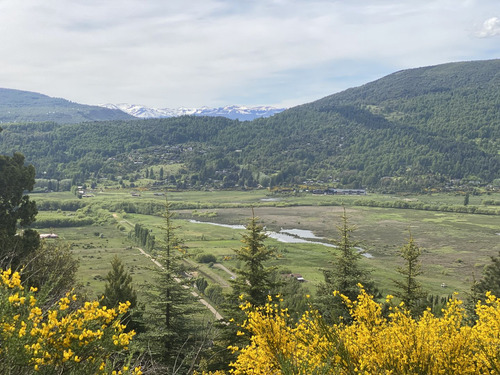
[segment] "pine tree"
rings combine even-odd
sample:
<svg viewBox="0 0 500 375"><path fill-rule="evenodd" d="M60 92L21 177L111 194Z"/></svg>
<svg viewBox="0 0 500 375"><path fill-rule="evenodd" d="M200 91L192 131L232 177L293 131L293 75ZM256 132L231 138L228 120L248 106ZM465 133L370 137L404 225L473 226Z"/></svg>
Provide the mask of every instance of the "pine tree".
<svg viewBox="0 0 500 375"><path fill-rule="evenodd" d="M124 265L117 255L111 261L111 268L106 277L105 291L103 296L102 305L111 308L115 308L121 303L130 302L130 308L125 314L122 319L122 323L127 325L127 330L133 330L137 332L142 332L144 329L142 319L142 309L137 309L137 294L133 284L132 276L126 271Z"/></svg>
<svg viewBox="0 0 500 375"><path fill-rule="evenodd" d="M361 284L366 291L373 294L378 294L373 282L369 276L369 272L361 267L360 260L362 256L362 252L359 247L360 243L356 241L352 238L352 233L356 227L349 225L345 207L341 219L341 225L337 227L339 238L332 241L337 248L337 254L334 256L332 268L323 270L324 278L324 282L318 285L316 306L327 322L336 322L340 319L347 321L350 319L348 310L344 305L340 297L333 295L334 291L346 296L351 300L356 300L360 290L358 284Z"/></svg>
<svg viewBox="0 0 500 375"><path fill-rule="evenodd" d="M236 259L243 264L242 268L236 271L238 276L233 282L233 295L251 303L253 306L261 306L265 304L269 295L276 288L277 284L273 280L273 274L276 267L266 267L264 263L274 255L274 249L266 246L263 241L267 238L262 225L258 224L258 218L254 216L254 212L252 208L252 217L246 228L246 233L242 234L242 238L241 242L244 244L240 249L234 250L236 254Z"/></svg>
<svg viewBox="0 0 500 375"><path fill-rule="evenodd" d="M126 271L122 262L116 254L111 262L112 269L109 271L105 279L106 281L104 296L102 304L110 308L114 308L120 303L130 302L130 308L136 307L137 303L137 294L133 286L132 280L132 276Z"/></svg>
<svg viewBox="0 0 500 375"><path fill-rule="evenodd" d="M483 299L484 297L484 293L488 291L492 292L492 294L496 296L500 296L500 250L498 255L490 257L491 261L483 270L481 279L475 286L476 291L480 293Z"/></svg>
<svg viewBox="0 0 500 375"><path fill-rule="evenodd" d="M421 265L419 259L421 254L421 250L415 243L411 233L407 244L400 250L399 255L404 259L405 263L403 267L398 267L397 271L405 278L402 281L398 280L394 280L394 284L399 289L393 293L402 301L413 317L419 316L425 307L425 301L427 294L422 288L421 284L418 282L417 277L422 274Z"/></svg>
<svg viewBox="0 0 500 375"><path fill-rule="evenodd" d="M194 319L195 314L200 313L202 308L197 299L191 293L187 286L186 269L182 262L185 251L181 242L177 237L175 233L176 228L172 219L174 214L170 209L170 205L167 200L164 213L163 241L155 240L155 250L158 255L157 260L161 265L161 269L157 269L155 281L147 286L148 309L146 310L145 319L147 326L147 332L142 338L156 361L167 367L169 373L184 373L192 364L199 351L199 347L206 344L199 339L204 330L198 326Z"/></svg>
<svg viewBox="0 0 500 375"><path fill-rule="evenodd" d="M245 315L238 306L246 301L255 306L263 306L267 301L269 295L276 291L280 284L274 280L275 267L268 267L264 264L274 255L274 249L267 247L264 243L267 236L262 225L258 223L259 219L255 215L252 208L252 216L241 239L243 246L235 251L237 260L242 263L242 268L236 271L238 275L232 282L232 292L226 299L223 305L225 320L217 324L218 331L212 347L204 353L206 364L204 369L209 371L220 370L226 370L229 363L235 360L236 356L227 348L231 345L242 346L248 344L249 336L238 336L237 332L242 329L238 326L245 320Z"/></svg>

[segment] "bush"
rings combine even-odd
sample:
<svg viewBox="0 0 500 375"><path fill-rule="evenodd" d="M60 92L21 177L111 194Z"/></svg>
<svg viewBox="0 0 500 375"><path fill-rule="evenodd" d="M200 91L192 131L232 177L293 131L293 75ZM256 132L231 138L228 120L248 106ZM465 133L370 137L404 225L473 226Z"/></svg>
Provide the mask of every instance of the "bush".
<svg viewBox="0 0 500 375"><path fill-rule="evenodd" d="M56 303L47 308L37 298L36 288L32 288L28 291L21 284L19 272L12 273L10 269L6 271L0 270L0 374L30 374L34 373L47 374L105 374L117 369L123 374L141 374L140 368L130 370L124 364L128 361L126 351L135 332L124 333L124 327L120 322L121 317L127 310L130 303L124 303L115 309L107 309L95 301L91 302L79 301L76 295L67 294ZM121 354L123 361L116 361ZM117 362L122 364L115 367Z"/></svg>
<svg viewBox="0 0 500 375"><path fill-rule="evenodd" d="M327 325L316 310L307 311L298 323L293 323L286 310L281 309L278 303L272 301L261 307L253 307L248 303L241 306L247 316L238 335L251 335L251 342L245 347L231 347L239 355L233 366L232 374L275 374L279 373L296 374L380 374L384 373L405 374L477 374L498 373L500 363L500 300L487 292L485 302L478 302L476 309L477 319L472 326L468 325L461 300L452 299L448 302L440 318L427 311L417 319L412 318L409 312L401 305L391 303L392 296L387 297L388 314L383 314L383 306L362 290L355 302L343 297L353 319L352 324Z"/></svg>
<svg viewBox="0 0 500 375"><path fill-rule="evenodd" d="M200 263L206 263L204 264L212 263L216 263L217 261L216 255L203 253L197 256L197 261Z"/></svg>

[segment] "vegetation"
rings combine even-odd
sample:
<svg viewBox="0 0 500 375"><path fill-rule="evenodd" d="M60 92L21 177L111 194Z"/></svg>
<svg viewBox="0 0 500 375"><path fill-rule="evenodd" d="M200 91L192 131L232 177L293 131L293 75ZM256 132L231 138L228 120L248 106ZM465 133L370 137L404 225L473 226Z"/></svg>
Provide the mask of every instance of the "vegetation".
<svg viewBox="0 0 500 375"><path fill-rule="evenodd" d="M10 89L0 88L0 123L11 123L15 122L20 123L51 121L59 123L79 123L87 121L117 120L122 119L128 119L132 117L119 110L113 110L101 107L78 104L64 99L51 97L37 93Z"/></svg>
<svg viewBox="0 0 500 375"><path fill-rule="evenodd" d="M0 372L8 374L31 374L35 372L43 374L63 373L68 374L108 374L118 365L123 374L141 374L140 367L130 368L130 358L127 354L127 349L135 332L125 333L119 317L127 311L129 303L122 303L115 309L107 309L96 302L80 301L77 295L68 293L48 309L38 298L36 288L26 289L22 286L20 274L9 269L0 273L0 339L2 343L0 351Z"/></svg>
<svg viewBox="0 0 500 375"><path fill-rule="evenodd" d="M405 263L403 267L398 267L398 272L404 277L404 281L396 280L394 281L397 291L393 294L403 302L410 313L414 317L419 316L424 309L423 300L427 297L427 293L422 288L421 284L418 282L417 277L422 274L421 265L419 261L421 254L421 250L415 243L411 233L407 244L401 249L400 256L404 259Z"/></svg>
<svg viewBox="0 0 500 375"><path fill-rule="evenodd" d="M485 303L477 303L476 310L478 317L473 326L467 326L461 300L451 300L440 318L427 311L418 319L413 319L405 307L391 304L392 297L388 295L389 313L387 317L382 314L382 304L375 302L363 289L355 301L342 297L352 313L353 324L327 325L315 310L309 310L297 324L290 323L286 310L281 309L278 301L269 302L266 306L254 308L249 303L241 306L248 316L243 326L251 335L251 343L244 347L232 347L238 355L232 374L351 374L362 373L373 374L384 373L407 374L477 374L498 373L500 369L499 357L500 300L491 294L487 294Z"/></svg>
<svg viewBox="0 0 500 375"><path fill-rule="evenodd" d="M374 284L370 279L368 271L360 267L360 259L361 257L359 243L353 240L351 234L355 228L349 225L347 215L344 207L342 218L342 223L338 228L339 238L334 242L340 253L335 256L332 262L331 268L323 270L324 278L324 283L320 284L318 288L318 299L317 304L319 310L326 320L330 322L345 319L349 319L349 311L345 309L338 295L334 294L337 292L351 299L355 299L359 291L358 284L362 283L370 287L371 291L375 291Z"/></svg>
<svg viewBox="0 0 500 375"><path fill-rule="evenodd" d="M292 186L317 184L353 188L365 187L382 191L423 191L429 188L456 189L464 186L468 189L498 183L500 166L499 119L497 110L500 60L447 64L398 72L371 83L288 110L271 117L250 122L241 122L220 118L186 117L140 121L115 121L86 124L6 124L0 151L5 154L19 149L37 169L40 178L57 179L73 178L76 185L89 179L95 182L102 178L113 179L122 187L135 187L138 179L144 179L152 186L166 186L178 188L215 188Z"/></svg>
<svg viewBox="0 0 500 375"><path fill-rule="evenodd" d="M495 295L500 295L500 252L495 256L490 256L491 262L485 266L482 273L482 277L480 281L476 284L473 287L476 293L483 296L485 292L490 291Z"/></svg>
<svg viewBox="0 0 500 375"><path fill-rule="evenodd" d="M133 309L137 307L137 294L133 284L131 275L126 271L124 266L116 254L111 263L111 269L106 278L105 289L101 304L110 308L116 308L121 303L129 303L129 309ZM137 315L132 318L129 310L123 316L122 321L130 330L133 329L136 333L139 326L137 319L139 318Z"/></svg>
<svg viewBox="0 0 500 375"><path fill-rule="evenodd" d="M499 185L498 122L496 111L499 60L487 62L445 65L400 72L372 83L276 115L244 124L221 118L189 118L93 123L84 125L50 123L6 125L0 146L6 152L25 150L28 162L36 163L39 179L20 153L0 157L0 250L4 267L0 275L0 372L10 373L187 373L232 369L232 373L438 373L498 373L500 303L494 295L499 273L498 238L499 210L494 186ZM405 191L398 195L333 195L330 187L368 187L386 192ZM449 290L469 290L475 275L489 261L467 299L467 317L458 298L451 298ZM298 238L292 228L312 230L317 237L308 241ZM383 303L378 290L388 290L396 277L396 292ZM248 223L241 236L226 225ZM401 234L411 227L408 243L400 249ZM338 239L330 242L332 222L338 225ZM50 237L40 243L35 227ZM239 188L220 192L211 188ZM357 224L355 239L350 221ZM279 241L286 235L292 239L287 243ZM30 198L24 190L37 190ZM90 295L103 297L98 303Z"/></svg>
<svg viewBox="0 0 500 375"><path fill-rule="evenodd" d="M163 217L164 223L162 227L163 241L156 241L156 248L157 260L161 268L156 270L156 278L153 283L148 283L147 300L147 308L144 314L144 320L146 324L146 331L140 338L143 342L143 346L148 348L154 360L163 366L163 371L173 373L190 373L200 354L200 350L206 343L204 339L204 329L195 318L201 309L196 300L190 292L189 288L184 288L186 279L182 278L186 270L181 260L184 253L182 242L176 235L172 219L173 214L167 200Z"/></svg>
<svg viewBox="0 0 500 375"><path fill-rule="evenodd" d="M249 223L246 228L247 232L242 235L243 246L235 251L237 260L241 261L242 265L241 269L237 269L238 277L234 280L233 287L233 291L237 299L247 301L256 306L260 306L265 303L270 292L276 288L276 283L272 279L273 268L266 267L266 263L273 255L274 249L264 245L264 241L267 236L264 231L262 225L258 224L258 218L253 215Z"/></svg>
<svg viewBox="0 0 500 375"><path fill-rule="evenodd" d="M10 265L15 268L19 266L21 260L36 249L39 244L39 238L37 232L29 228L30 224L34 221L37 213L36 204L23 192L33 189L34 184L35 170L32 165L24 166L24 156L16 152L12 157L0 155L0 266ZM22 235L17 235L18 228L24 229Z"/></svg>

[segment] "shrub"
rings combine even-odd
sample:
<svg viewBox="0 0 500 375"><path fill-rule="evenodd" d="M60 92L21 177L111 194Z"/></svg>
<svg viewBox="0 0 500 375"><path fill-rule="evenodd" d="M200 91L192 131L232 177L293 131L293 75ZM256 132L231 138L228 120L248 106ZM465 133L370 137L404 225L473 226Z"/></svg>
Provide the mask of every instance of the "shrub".
<svg viewBox="0 0 500 375"><path fill-rule="evenodd" d="M216 263L217 261L216 255L203 253L197 256L197 261L200 263Z"/></svg>
<svg viewBox="0 0 500 375"><path fill-rule="evenodd" d="M467 324L461 300L453 299L448 302L441 317L436 317L427 309L420 318L413 318L402 304L392 305L390 295L387 299L388 315L383 315L382 305L376 302L363 289L356 301L343 297L353 319L353 324L326 325L316 310L308 310L298 323L293 323L286 310L280 308L280 301L269 301L265 306L255 308L248 303L241 306L248 317L237 335L251 335L251 341L245 347L232 347L233 351L240 354L233 364L232 374L276 374L280 373L295 374L352 374L356 373L373 374L391 373L400 374L475 374L498 373L500 368L500 300L490 293L486 293L486 303L478 302L476 306L477 319L472 327Z"/></svg>
<svg viewBox="0 0 500 375"><path fill-rule="evenodd" d="M129 303L124 303L114 310L101 307L97 301L89 302L79 301L76 295L68 293L55 304L45 310L43 304L37 300L36 288L32 288L28 291L22 286L19 273L8 270L0 272L0 373L30 374L36 372L42 374L107 374L112 371L115 363L122 363L116 368L124 374L141 374L140 368L128 370L127 353L128 346L135 332L125 333L119 318L128 310Z"/></svg>

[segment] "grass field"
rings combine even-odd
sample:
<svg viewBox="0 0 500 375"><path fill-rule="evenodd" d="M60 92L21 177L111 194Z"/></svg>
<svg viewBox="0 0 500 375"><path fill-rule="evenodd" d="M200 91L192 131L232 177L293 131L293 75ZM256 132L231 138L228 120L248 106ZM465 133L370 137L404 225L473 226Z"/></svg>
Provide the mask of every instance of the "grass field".
<svg viewBox="0 0 500 375"><path fill-rule="evenodd" d="M335 238L342 211L341 203L345 204L350 223L357 226L354 236L374 258L362 259L363 265L373 270L373 275L385 294L391 291L392 280L398 276L395 270L400 263L397 250L406 243L410 230L418 246L423 248L422 261L424 273L421 278L426 289L433 294L448 295L454 291L467 292L474 277L478 279L490 255L496 255L500 249L500 216L357 206L351 206L355 199L389 200L402 199L419 200L426 203L451 205L463 203L463 195L441 194L402 197L379 195L369 195L365 197L300 195L296 196L273 195L264 190L250 191L192 192L168 192L170 202L184 202L195 209L178 210L175 222L179 227L175 233L185 241L193 258L199 253L212 253L231 270L240 266L232 257L233 250L241 246L241 230L203 224L190 223L188 219L229 224L245 224L251 215L251 206L255 206L255 213L268 230L278 231L282 228L312 230L318 237ZM62 239L71 243L74 254L80 259L79 280L96 293L102 292L104 284L102 280L109 269L110 260L116 253L124 261L138 284L151 277L151 262L139 254L125 235L137 222L151 229L157 237L161 237L162 217L119 212L114 219L103 225L55 229ZM322 278L321 268L329 267L333 249L321 245L283 243L269 238L266 244L276 247L278 256L271 263L284 270L302 274L308 281L307 285L312 290ZM95 191L95 198L88 198L87 202L96 205L113 202L161 202L166 198L154 195L153 191L140 191L140 197L132 197L129 190L111 190ZM209 281L227 280L231 277L223 271L203 265L200 269ZM35 194L35 201L77 199L70 193ZM63 215L67 212L40 212L40 217ZM485 197L471 196L470 204L480 204ZM448 288L441 288L443 282ZM45 228L39 232L50 231Z"/></svg>

